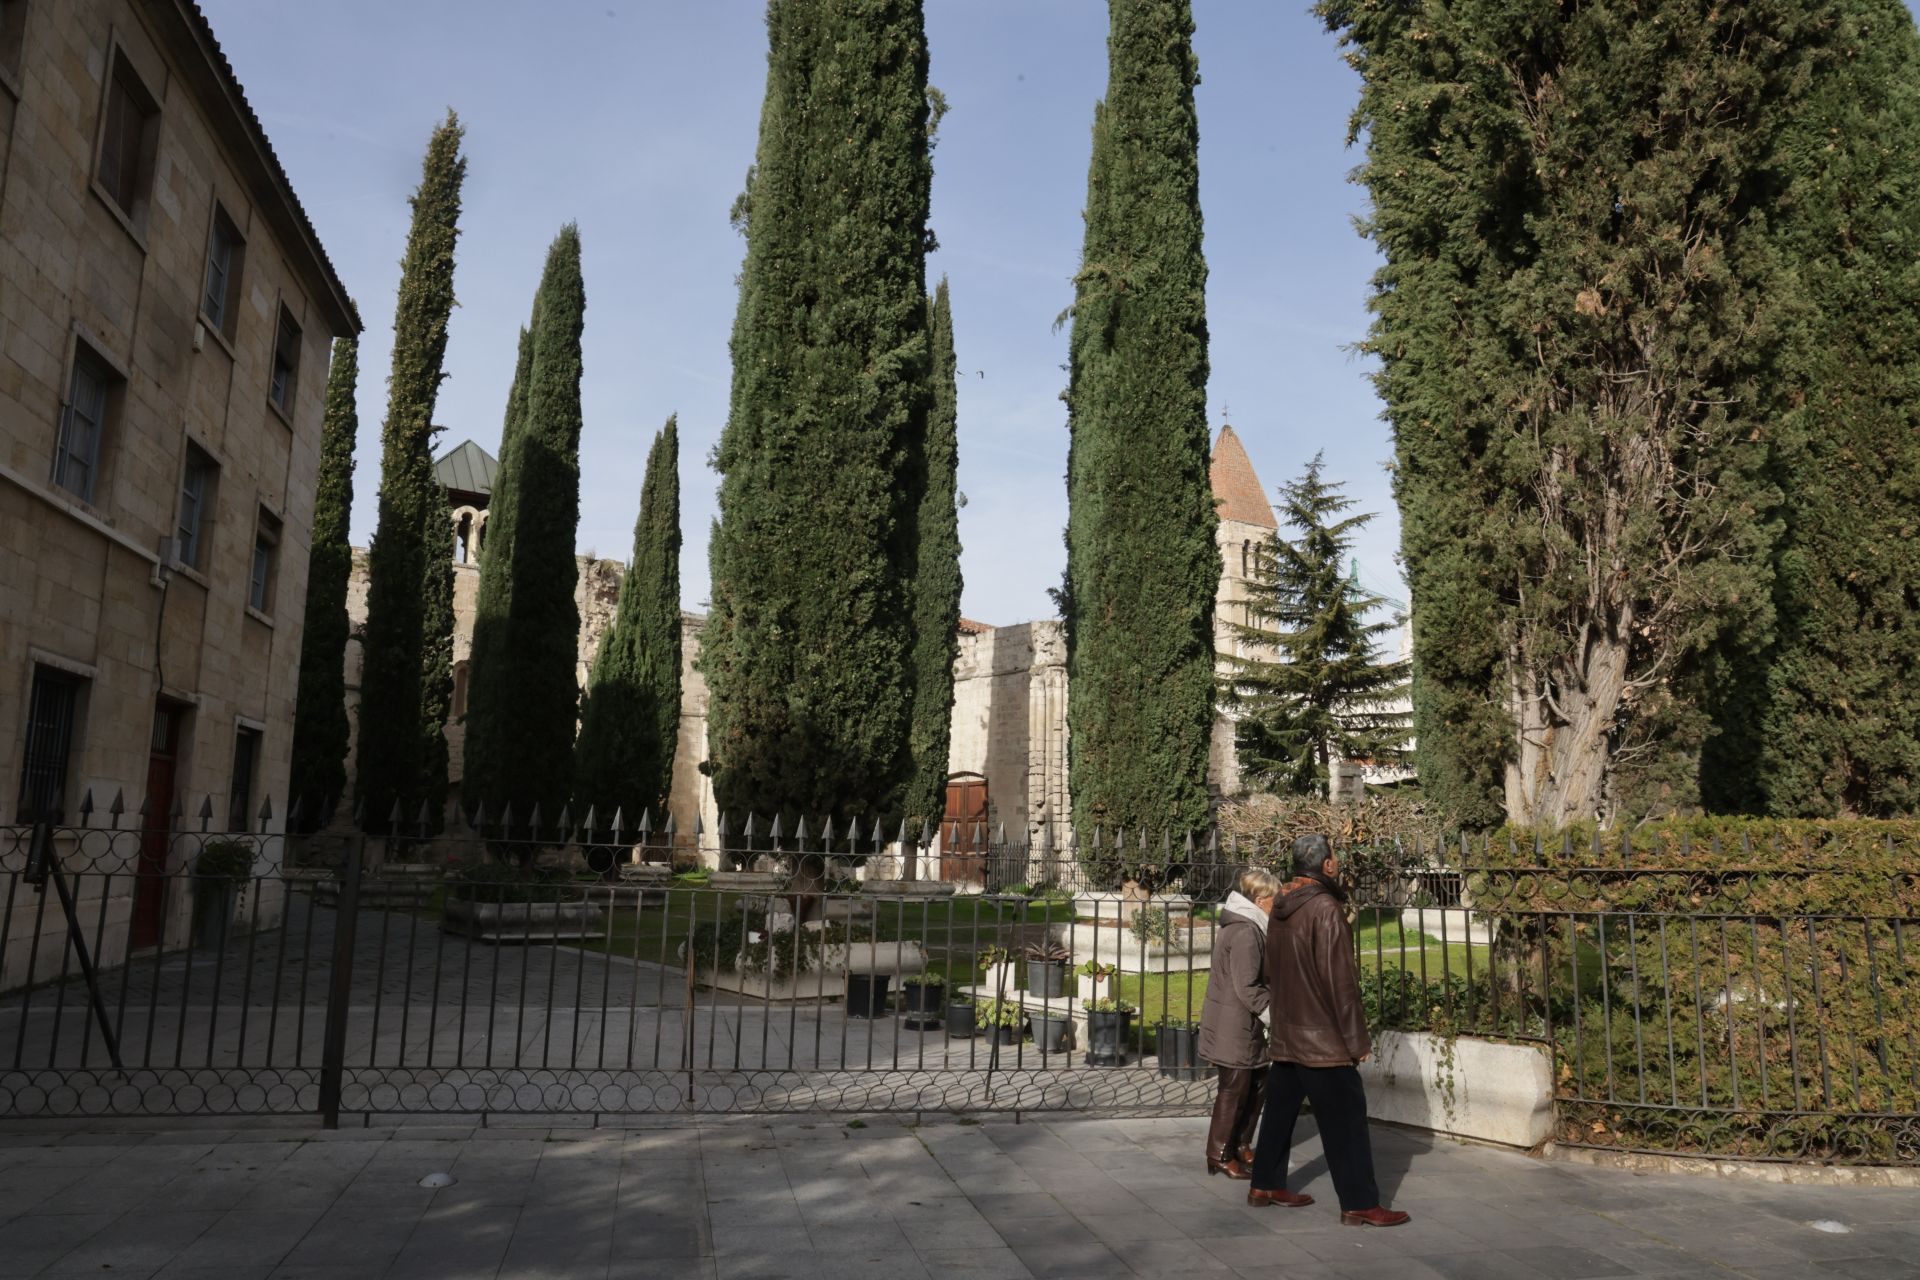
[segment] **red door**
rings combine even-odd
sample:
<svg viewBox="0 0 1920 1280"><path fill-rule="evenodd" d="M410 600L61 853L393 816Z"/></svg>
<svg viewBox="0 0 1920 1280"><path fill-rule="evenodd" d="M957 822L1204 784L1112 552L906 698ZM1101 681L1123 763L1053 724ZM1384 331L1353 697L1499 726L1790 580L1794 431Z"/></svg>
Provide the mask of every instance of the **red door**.
<svg viewBox="0 0 1920 1280"><path fill-rule="evenodd" d="M162 937L167 885L166 866L170 842L182 711L163 703L156 706L146 791L146 812L141 834L130 935L130 949L137 950L160 945Z"/></svg>
<svg viewBox="0 0 1920 1280"><path fill-rule="evenodd" d="M946 881L976 884L984 884L987 834L984 828L988 818L988 796L986 778L976 775L960 775L948 780L942 828L941 878Z"/></svg>

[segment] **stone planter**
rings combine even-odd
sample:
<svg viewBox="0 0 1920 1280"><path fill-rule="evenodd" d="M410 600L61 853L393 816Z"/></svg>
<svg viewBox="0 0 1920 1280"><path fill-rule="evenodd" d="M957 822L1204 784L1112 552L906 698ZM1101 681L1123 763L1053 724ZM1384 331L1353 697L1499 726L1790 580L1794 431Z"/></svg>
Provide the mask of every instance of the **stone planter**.
<svg viewBox="0 0 1920 1280"><path fill-rule="evenodd" d="M1495 924L1461 908L1427 908L1403 908L1399 917L1402 930L1408 933L1419 933L1448 944L1465 943L1481 946L1491 946L1495 932Z"/></svg>
<svg viewBox="0 0 1920 1280"><path fill-rule="evenodd" d="M1154 939L1142 944L1128 928L1075 923L1070 926L1061 923L1052 927L1054 938L1072 950L1072 966L1076 967L1088 961L1116 965L1122 973L1179 973L1210 969L1215 932L1214 925L1195 926L1190 932L1184 927L1176 929L1171 946Z"/></svg>
<svg viewBox="0 0 1920 1280"><path fill-rule="evenodd" d="M796 975L783 973L770 977L765 972L741 973L737 969L699 970L698 980L716 990L734 991L759 999L778 1001L843 999L848 974L885 974L889 980L902 974L920 972L927 967L927 957L917 942L862 941L826 948L817 967Z"/></svg>
<svg viewBox="0 0 1920 1280"><path fill-rule="evenodd" d="M897 879L871 880L862 882L862 893L868 897L917 900L949 897L955 892L956 886L951 882L936 880L903 880Z"/></svg>
<svg viewBox="0 0 1920 1280"><path fill-rule="evenodd" d="M664 886L672 880L673 872L670 866L660 863L624 863L618 867L618 877L623 883L645 886Z"/></svg>
<svg viewBox="0 0 1920 1280"><path fill-rule="evenodd" d="M1466 1138L1531 1150L1552 1135L1553 1093L1550 1056L1543 1046L1383 1030L1375 1035L1373 1059L1360 1066L1371 1118Z"/></svg>
<svg viewBox="0 0 1920 1280"><path fill-rule="evenodd" d="M743 893L770 893L778 891L786 885L788 877L779 872L741 871L714 871L710 875L706 886L712 889Z"/></svg>
<svg viewBox="0 0 1920 1280"><path fill-rule="evenodd" d="M518 902L477 902L451 898L444 903L442 930L493 943L572 939L589 940L605 937L605 919L600 909L588 903L575 901L538 903Z"/></svg>

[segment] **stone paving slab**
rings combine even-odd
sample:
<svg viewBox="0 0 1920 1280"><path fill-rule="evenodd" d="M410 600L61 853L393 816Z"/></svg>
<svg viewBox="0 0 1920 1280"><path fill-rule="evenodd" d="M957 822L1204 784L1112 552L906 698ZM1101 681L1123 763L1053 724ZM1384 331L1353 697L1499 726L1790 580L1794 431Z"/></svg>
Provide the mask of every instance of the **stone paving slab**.
<svg viewBox="0 0 1920 1280"><path fill-rule="evenodd" d="M1309 1120L1290 1183L1321 1198L1307 1210L1249 1209L1242 1185L1202 1173L1201 1119L1128 1119L904 1123L892 1120L681 1120L629 1129L394 1125L329 1133L291 1125L238 1129L186 1124L121 1132L12 1125L0 1132L0 1277L142 1277L154 1280L412 1280L417 1277L772 1278L1011 1280L1027 1277L1285 1277L1289 1280L1645 1280L1689 1276L1774 1280L1867 1280L1920 1276L1920 1219L1911 1189L1789 1185L1580 1167L1376 1127L1374 1145L1384 1193L1416 1219L1392 1232L1342 1229ZM417 1185L435 1171L455 1177L445 1189Z"/></svg>

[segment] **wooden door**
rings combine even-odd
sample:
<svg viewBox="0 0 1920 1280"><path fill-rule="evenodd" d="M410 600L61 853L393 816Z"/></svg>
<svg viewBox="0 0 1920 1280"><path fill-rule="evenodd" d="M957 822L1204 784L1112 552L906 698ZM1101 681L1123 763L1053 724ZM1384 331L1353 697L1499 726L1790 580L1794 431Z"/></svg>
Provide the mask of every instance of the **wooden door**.
<svg viewBox="0 0 1920 1280"><path fill-rule="evenodd" d="M146 807L139 847L129 945L134 950L158 946L162 939L168 883L166 866L170 844L182 714L181 710L163 703L156 706L146 790Z"/></svg>
<svg viewBox="0 0 1920 1280"><path fill-rule="evenodd" d="M948 780L942 827L941 879L945 881L983 885L985 877L988 807L987 780L979 775L958 775Z"/></svg>

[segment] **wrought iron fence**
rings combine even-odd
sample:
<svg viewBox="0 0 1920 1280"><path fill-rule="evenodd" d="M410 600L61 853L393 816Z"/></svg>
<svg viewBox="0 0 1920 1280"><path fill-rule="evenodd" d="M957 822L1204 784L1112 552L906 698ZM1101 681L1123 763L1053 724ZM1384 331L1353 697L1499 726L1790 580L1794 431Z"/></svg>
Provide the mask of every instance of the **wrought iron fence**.
<svg viewBox="0 0 1920 1280"><path fill-rule="evenodd" d="M237 1114L514 1113L608 1115L669 1111L1199 1111L1212 1100L1193 1042L1211 962L1216 907L1246 864L1277 865L1283 850L1214 839L1103 833L1083 841L747 821L701 826L519 820L505 810L363 832L218 834L179 815L0 830L0 1115ZM1914 947L1915 872L1894 869L1873 910L1813 909L1819 893L1765 891L1782 876L1805 889L1859 868L1768 871L1589 865L1491 848L1377 840L1346 848L1362 995L1377 1028L1530 1041L1552 1055L1561 1142L1706 1154L1911 1163L1920 1160L1920 958Z"/></svg>

